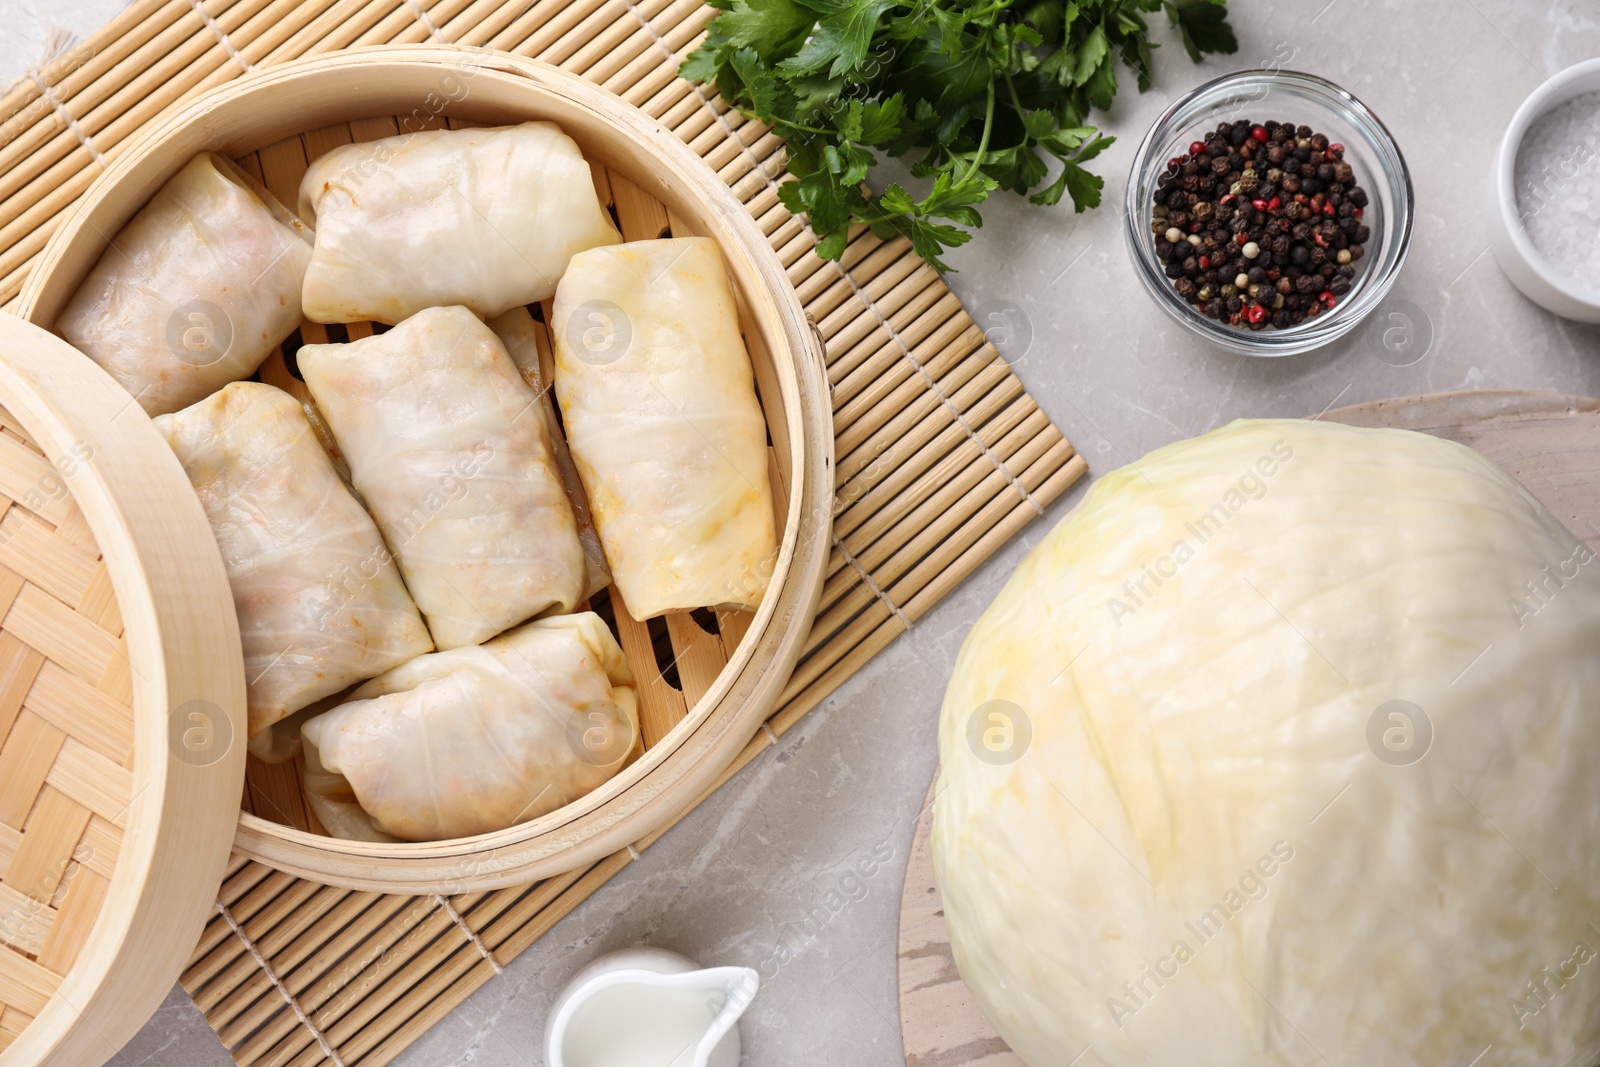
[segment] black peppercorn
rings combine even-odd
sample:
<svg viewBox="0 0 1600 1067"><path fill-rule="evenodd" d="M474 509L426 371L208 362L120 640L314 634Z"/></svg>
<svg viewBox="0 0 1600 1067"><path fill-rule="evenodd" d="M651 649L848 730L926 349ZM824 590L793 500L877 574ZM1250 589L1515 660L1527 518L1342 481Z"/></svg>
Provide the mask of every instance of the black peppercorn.
<svg viewBox="0 0 1600 1067"><path fill-rule="evenodd" d="M1202 314L1243 329L1288 328L1330 310L1323 300L1349 292L1370 231L1360 220L1369 195L1356 182L1342 149L1308 127L1273 121L1262 124L1238 120L1220 123L1156 179L1151 220L1153 249L1179 297ZM1246 282L1246 293L1236 288L1235 279Z"/></svg>

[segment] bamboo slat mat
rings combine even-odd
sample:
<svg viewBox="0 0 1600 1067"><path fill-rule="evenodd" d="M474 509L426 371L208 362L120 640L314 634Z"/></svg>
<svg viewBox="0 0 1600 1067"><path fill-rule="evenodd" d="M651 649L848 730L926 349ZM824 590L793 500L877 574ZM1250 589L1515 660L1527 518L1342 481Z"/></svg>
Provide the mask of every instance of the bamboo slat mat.
<svg viewBox="0 0 1600 1067"><path fill-rule="evenodd" d="M903 243L857 233L839 265L817 259L811 232L777 201L785 160L779 139L675 74L715 11L694 0L137 0L94 37L21 80L0 101L0 301L13 302L30 265L65 212L129 137L165 110L250 69L344 48L433 41L489 47L543 59L588 77L664 122L718 171L762 227L826 342L838 457L834 547L814 633L778 709L719 782L731 777L915 621L1085 472L1084 461L1046 417L938 276ZM238 1063L257 1067L386 1065L659 838L665 829L594 865L529 886L443 898L372 894L325 887L236 857L183 983Z"/></svg>

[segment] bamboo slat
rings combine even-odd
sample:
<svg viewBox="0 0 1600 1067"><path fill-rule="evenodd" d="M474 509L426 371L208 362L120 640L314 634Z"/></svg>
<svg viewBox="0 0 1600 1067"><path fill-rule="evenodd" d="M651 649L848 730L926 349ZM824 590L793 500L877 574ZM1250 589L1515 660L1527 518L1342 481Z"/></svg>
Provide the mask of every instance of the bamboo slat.
<svg viewBox="0 0 1600 1067"><path fill-rule="evenodd" d="M937 276L902 242L856 233L837 265L814 256L815 237L777 201L785 160L782 144L766 129L675 74L714 11L697 0L276 0L209 0L204 7L226 34L227 48L183 0L136 0L106 30L40 70L61 106L24 81L0 102L0 212L0 304L13 299L35 255L99 166L65 120L70 114L95 150L108 155L160 112L244 71L228 47L257 68L345 48L432 41L491 47L557 63L597 81L663 122L727 181L778 255L826 343L837 449L834 546L814 634L776 712L701 800L753 760L1084 474L1086 467ZM183 981L238 1063L259 1067L328 1063L325 1044L349 1065L384 1066L665 833L670 825L597 863L530 886L438 898L379 895L315 885L236 856L204 933ZM33 527L0 550L0 592L7 633L0 633L0 729L63 754L62 708L78 705L112 717L116 706L81 695L104 681L119 631L82 553L94 550L62 533L67 507L40 514L57 539L36 545ZM671 728L725 664L750 621L742 612L671 616L654 631L611 604L622 641L638 670L647 743ZM313 131L240 160L288 203L308 160L338 144L394 134L397 122L379 118ZM599 172L602 194L630 240L672 232L673 219L631 182ZM252 764L247 794L252 810L306 825L293 773ZM39 456L0 437L0 497L13 498L47 472ZM114 762L127 737L113 731L77 739L58 779L83 792L87 755ZM6 823L8 776L0 772L0 875L15 862L21 828ZM80 836L95 852L121 841L116 826L94 810ZM102 634L77 645L68 618L73 596ZM281 356L262 369L264 379L304 394ZM27 1021L26 1005L0 1015L0 1047ZM6 588L8 567L38 567L42 580ZM8 644L13 617L29 638L19 651ZM81 921L64 910L51 919L63 929ZM109 874L87 858L79 877ZM41 776L33 791L59 792Z"/></svg>

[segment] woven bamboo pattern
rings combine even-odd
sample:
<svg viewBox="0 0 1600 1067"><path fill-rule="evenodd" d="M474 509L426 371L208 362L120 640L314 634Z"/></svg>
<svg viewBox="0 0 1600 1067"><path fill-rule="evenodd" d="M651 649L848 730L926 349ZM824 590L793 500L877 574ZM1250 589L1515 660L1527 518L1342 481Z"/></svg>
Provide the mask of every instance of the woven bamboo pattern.
<svg viewBox="0 0 1600 1067"><path fill-rule="evenodd" d="M134 723L130 670L109 574L82 515L65 488L65 470L50 462L5 411L0 410L0 709L0 1052L10 1045L49 1000L83 948L105 900L118 857L133 790Z"/></svg>
<svg viewBox="0 0 1600 1067"><path fill-rule="evenodd" d="M1084 461L1045 416L941 279L902 242L856 233L839 265L817 259L810 230L778 203L785 154L778 138L675 73L715 11L693 0L137 0L98 35L25 78L0 101L0 300L13 300L31 263L66 210L133 133L165 109L254 68L345 48L432 41L484 46L543 59L584 75L662 121L719 173L765 232L826 344L838 459L833 550L815 628L780 706L721 779L732 777L917 619L1086 472ZM668 827L589 867L530 886L443 898L362 893L321 886L236 857L184 983L237 1062L255 1067L385 1065L652 844ZM681 685L713 668L715 651L693 634L665 635ZM252 803L288 803L292 789L262 792L260 774L252 775ZM650 212L649 204L629 205L612 182L613 210Z"/></svg>

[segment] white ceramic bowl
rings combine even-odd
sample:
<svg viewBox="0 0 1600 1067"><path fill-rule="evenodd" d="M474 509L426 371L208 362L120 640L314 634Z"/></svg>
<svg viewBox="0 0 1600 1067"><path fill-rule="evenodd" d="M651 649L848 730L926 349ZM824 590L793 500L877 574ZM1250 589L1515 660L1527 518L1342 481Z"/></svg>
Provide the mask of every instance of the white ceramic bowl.
<svg viewBox="0 0 1600 1067"><path fill-rule="evenodd" d="M1573 98L1600 90L1600 59L1593 59L1565 69L1545 82L1529 96L1515 114L1503 138L1490 173L1487 216L1491 248L1503 272L1531 300L1557 315L1580 322L1600 322L1600 288L1586 285L1549 262L1534 248L1520 217L1514 179L1516 162L1527 130L1535 121Z"/></svg>

